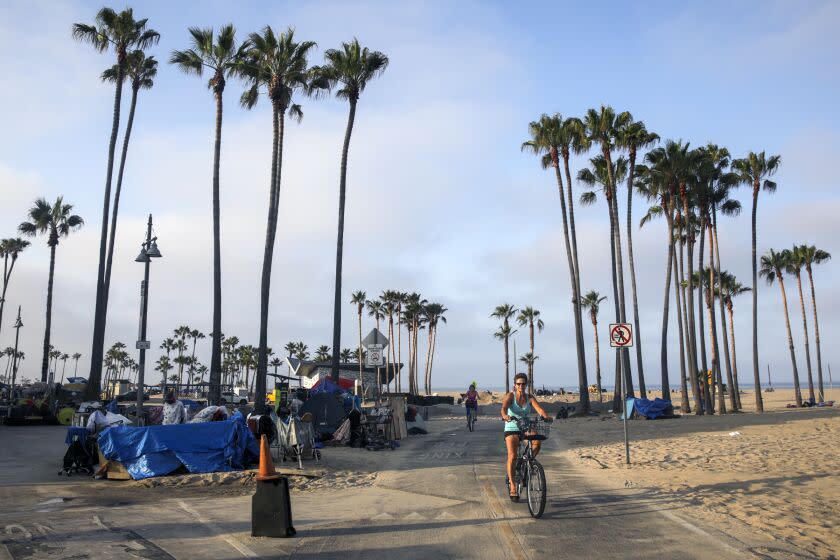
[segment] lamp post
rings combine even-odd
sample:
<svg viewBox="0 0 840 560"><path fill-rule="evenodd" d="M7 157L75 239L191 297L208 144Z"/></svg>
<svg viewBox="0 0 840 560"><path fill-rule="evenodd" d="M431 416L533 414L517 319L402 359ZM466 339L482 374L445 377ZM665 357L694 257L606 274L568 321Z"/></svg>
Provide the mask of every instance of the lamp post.
<svg viewBox="0 0 840 560"><path fill-rule="evenodd" d="M148 294L150 263L152 258L158 258L162 256L156 244L156 237L152 238L152 215L150 214L148 220L146 239L141 246L141 250L135 261L144 263L144 279L141 283L141 296L139 333L136 348L140 350L138 375L137 402L136 401L138 426L141 422L143 408L145 361L145 351L150 348L150 343L146 340L147 328Z"/></svg>
<svg viewBox="0 0 840 560"><path fill-rule="evenodd" d="M13 357L12 376L10 392L10 398L13 405L14 402L14 391L16 379L16 375L18 370L18 355L19 333L20 328L23 327L21 319L21 307L19 306L17 318L13 328L16 330L15 343Z"/></svg>

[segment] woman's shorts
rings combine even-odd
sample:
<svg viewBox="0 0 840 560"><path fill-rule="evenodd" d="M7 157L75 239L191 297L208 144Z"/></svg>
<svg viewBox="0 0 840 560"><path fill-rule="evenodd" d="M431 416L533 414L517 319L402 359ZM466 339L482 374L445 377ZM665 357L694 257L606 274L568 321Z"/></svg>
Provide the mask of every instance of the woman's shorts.
<svg viewBox="0 0 840 560"><path fill-rule="evenodd" d="M504 431L504 437L505 441L509 436L515 436L519 437L521 434L521 432L517 430L518 431Z"/></svg>

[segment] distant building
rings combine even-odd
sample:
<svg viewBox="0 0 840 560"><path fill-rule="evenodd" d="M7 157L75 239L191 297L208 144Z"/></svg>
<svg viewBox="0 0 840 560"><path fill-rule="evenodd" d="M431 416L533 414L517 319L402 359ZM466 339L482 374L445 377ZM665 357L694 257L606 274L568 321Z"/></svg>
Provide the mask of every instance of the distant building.
<svg viewBox="0 0 840 560"><path fill-rule="evenodd" d="M300 378L302 386L311 389L318 387L323 380L331 377L331 361L321 362L301 360L290 358L286 360L292 375ZM362 366L363 382L367 394L372 394L377 384L377 371L382 384L393 382L393 376L392 366L378 368ZM339 386L343 389L352 391L359 377L359 363L355 362L339 363ZM397 371L401 371L403 364L396 364Z"/></svg>

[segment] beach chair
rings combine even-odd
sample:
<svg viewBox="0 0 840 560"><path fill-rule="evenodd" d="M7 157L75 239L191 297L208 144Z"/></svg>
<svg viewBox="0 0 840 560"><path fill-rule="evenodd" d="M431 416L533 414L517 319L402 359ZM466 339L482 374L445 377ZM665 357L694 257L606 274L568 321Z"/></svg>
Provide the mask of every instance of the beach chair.
<svg viewBox="0 0 840 560"><path fill-rule="evenodd" d="M288 459L297 460L300 469L303 469L302 460L305 453L310 452L313 459L320 460L320 451L315 448L314 432L311 422L305 422L296 416L290 414L286 420L278 418L276 423L280 460L284 462Z"/></svg>

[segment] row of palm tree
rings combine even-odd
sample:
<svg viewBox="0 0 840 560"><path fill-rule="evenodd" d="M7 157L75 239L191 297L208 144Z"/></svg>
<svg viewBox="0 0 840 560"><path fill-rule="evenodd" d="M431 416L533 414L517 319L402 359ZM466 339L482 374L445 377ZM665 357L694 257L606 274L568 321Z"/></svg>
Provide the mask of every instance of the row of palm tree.
<svg viewBox="0 0 840 560"><path fill-rule="evenodd" d="M337 377L340 340L342 256L349 145L360 96L369 82L385 71L389 61L385 54L362 47L357 40L342 44L341 48L325 50L324 65L309 65L308 57L316 45L313 41L297 41L292 27L278 34L269 26L248 35L246 40L238 43L234 26L228 23L216 32L213 28L189 28L191 48L172 51L169 62L186 73L202 76L206 70L211 75L208 84L215 100L215 133L212 189L213 211L213 318L210 375L210 402L219 402L222 372L220 217L220 180L223 98L227 80L239 77L246 85L239 102L246 110L255 107L260 96L265 95L271 104L273 133L266 237L261 280L260 324L256 388L258 408L262 405L268 364L267 327L272 261L279 209L286 116L300 122L303 114L296 96L320 96L334 89L338 98L349 102L349 113L341 156L340 171L332 366L333 376ZM116 85L107 162L96 301L89 394L98 394L101 375L100 360L104 346L111 264L123 174L139 90L152 88L158 63L143 51L159 41L160 34L149 28L147 19L136 19L131 7L118 12L106 7L97 13L93 24L76 23L73 27L73 36L102 52L114 50L117 63L103 73L102 78ZM111 191L115 152L120 123L122 88L125 80L131 80L132 96L111 213ZM109 214L112 226L108 231Z"/></svg>
<svg viewBox="0 0 840 560"><path fill-rule="evenodd" d="M813 246L803 244L779 251L771 249L762 257L759 273L770 284L778 281L781 293L787 333L788 344L793 374L796 404L801 407L802 401L799 373L790 322L784 279L785 274L796 277L803 325L805 355L808 379L809 399L811 403L824 401L824 392L818 318L812 269L814 264L819 264L831 258L830 254ZM817 358L818 389L815 395L807 316L802 287L802 273L803 267L808 274L811 291Z"/></svg>
<svg viewBox="0 0 840 560"><path fill-rule="evenodd" d="M498 330L494 333L494 337L503 341L505 365L505 391L510 392L510 374L509 345L510 337L518 331L510 326L510 320L514 318L521 327L528 326L530 350L521 357L520 361L526 364L529 382L529 390L533 391L534 383L534 363L540 357L535 352L535 330L541 332L544 328L544 323L540 316L541 312L533 307L527 306L518 310L513 304L504 303L496 306L490 317L503 321Z"/></svg>
<svg viewBox="0 0 840 560"><path fill-rule="evenodd" d="M366 354L362 346L363 320L364 311L374 319L376 329L381 330L381 323L387 319L387 337L389 341L386 351L386 387L389 392L392 379L395 392L403 392L402 369L402 330L405 325L408 341L408 355L407 392L411 394L420 394L419 370L420 365L419 352L421 330L427 330L426 352L424 370L423 390L426 395L430 395L432 391L432 376L436 346L438 326L447 322L445 313L449 310L440 303L428 301L417 292L409 293L394 290L385 290L377 299L368 299L365 291L357 291L352 294L350 303L355 306L358 317L358 332L359 338L356 353L359 364L359 376L363 379L363 366ZM378 386L382 387L381 372L377 369ZM334 366L336 353L333 347L332 357ZM339 360L342 352L338 352Z"/></svg>

